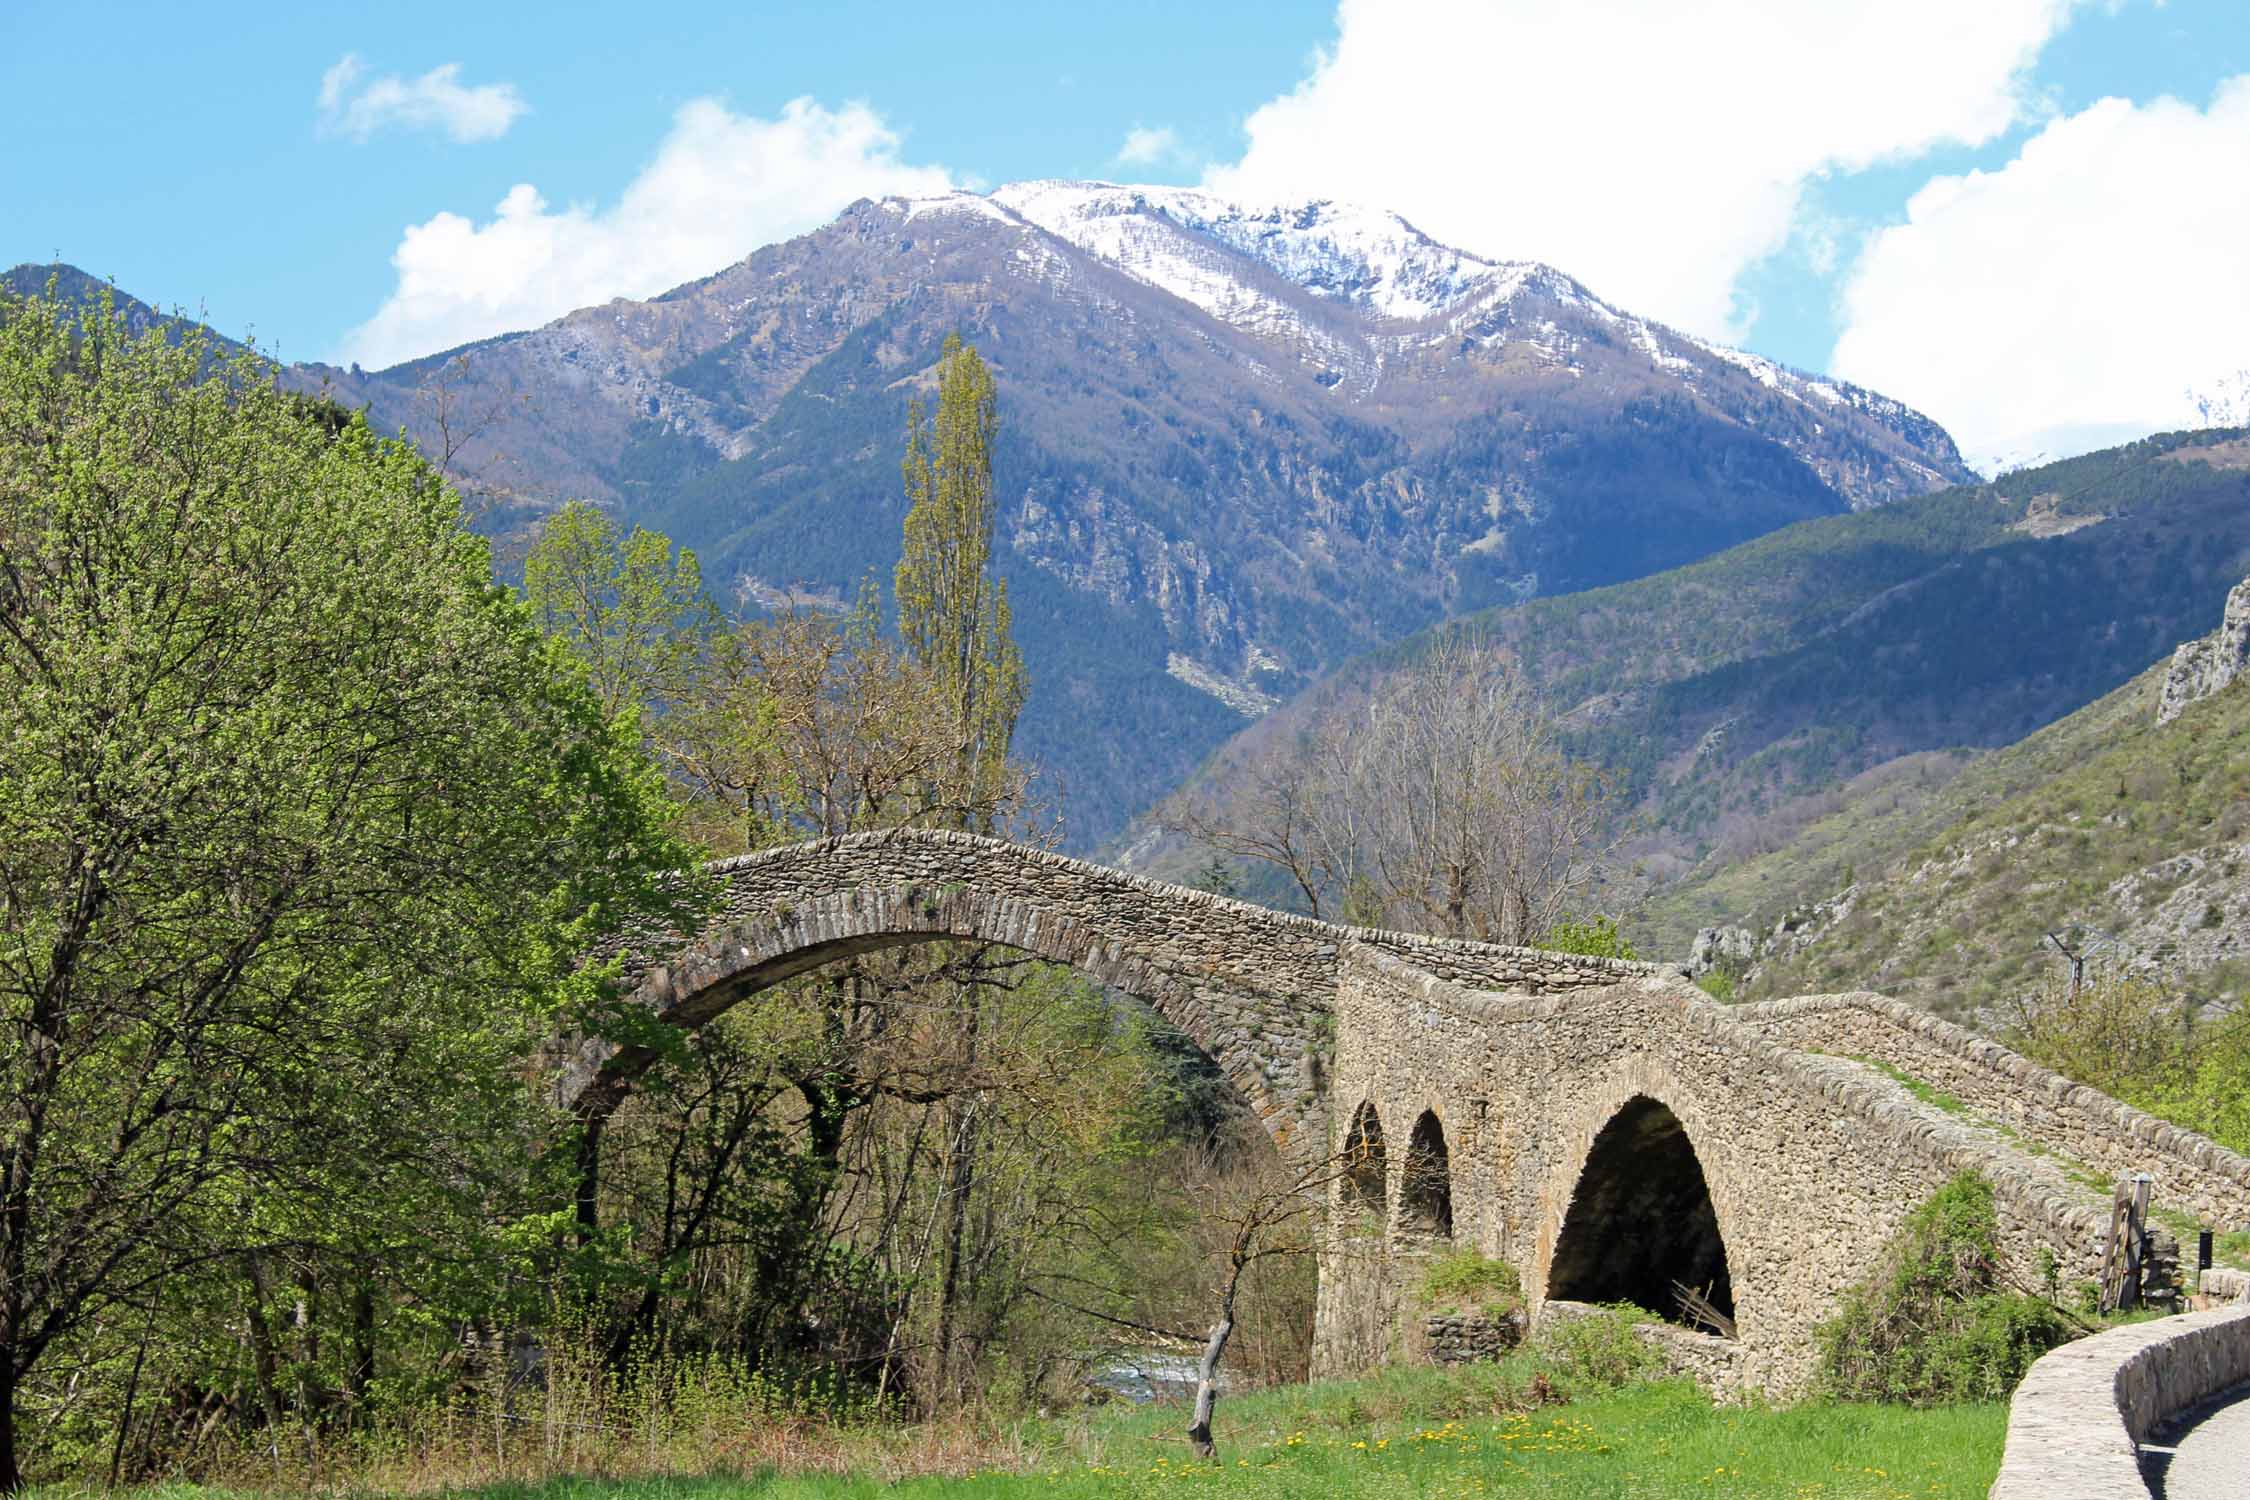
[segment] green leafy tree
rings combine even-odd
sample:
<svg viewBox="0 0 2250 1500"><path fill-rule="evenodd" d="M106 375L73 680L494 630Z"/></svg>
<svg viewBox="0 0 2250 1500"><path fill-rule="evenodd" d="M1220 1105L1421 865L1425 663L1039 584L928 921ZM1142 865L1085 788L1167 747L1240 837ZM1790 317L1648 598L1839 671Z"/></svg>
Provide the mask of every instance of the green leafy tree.
<svg viewBox="0 0 2250 1500"><path fill-rule="evenodd" d="M542 1123L527 1056L563 1006L595 998L575 959L610 921L681 916L670 880L686 854L669 833L661 782L521 605L491 584L485 545L461 527L456 497L412 451L350 423L312 421L254 355L219 360L199 332L133 339L110 305L69 316L44 299L0 300L0 953L0 1492L24 1484L22 1413L58 1398L39 1384L48 1361L98 1368L117 1327L141 1327L281 1262L342 1266L358 1282L335 1297L364 1326L446 1226L479 1219L493 1151L517 1156ZM260 1389L278 1404L276 1360L260 1352Z"/></svg>
<svg viewBox="0 0 2250 1500"><path fill-rule="evenodd" d="M525 593L543 629L566 642L585 663L589 682L605 713L612 716L634 707L655 708L681 695L708 635L718 626L718 612L705 591L696 555L683 547L676 552L667 536L638 527L624 534L612 517L587 501L574 501L563 507L549 521L525 560Z"/></svg>
<svg viewBox="0 0 2250 1500"><path fill-rule="evenodd" d="M977 352L953 334L946 340L937 369L937 406L932 414L918 401L911 406L903 472L909 505L894 586L901 636L912 658L936 675L955 743L951 784L933 788L933 799L953 814L958 826L989 828L994 820L992 790L1003 778L1013 734L1028 688L1022 657L1012 639L1006 584L990 572L993 527L991 452L997 425L995 383Z"/></svg>

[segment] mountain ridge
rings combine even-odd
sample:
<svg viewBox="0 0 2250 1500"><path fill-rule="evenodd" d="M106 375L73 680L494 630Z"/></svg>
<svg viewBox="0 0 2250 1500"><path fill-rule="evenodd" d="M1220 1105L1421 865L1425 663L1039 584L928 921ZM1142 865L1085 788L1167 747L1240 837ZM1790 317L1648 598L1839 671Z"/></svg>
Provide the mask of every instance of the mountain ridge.
<svg viewBox="0 0 2250 1500"><path fill-rule="evenodd" d="M619 300L382 371L298 365L286 377L411 433L481 505L504 564L556 503L583 495L693 547L730 603L847 597L895 562L904 411L950 331L976 343L999 379L996 564L1009 577L1034 684L1019 743L1070 785L1073 847L1093 848L1175 784L1252 709L1295 692L1341 660L1455 613L1640 576L1803 518L1889 503L1967 474L1943 429L1892 401L1706 345L1610 307L1552 268L1487 261L1435 243L1398 218L1322 204L1250 209L1186 190L1046 183L925 199L860 200L829 224L645 301Z"/></svg>

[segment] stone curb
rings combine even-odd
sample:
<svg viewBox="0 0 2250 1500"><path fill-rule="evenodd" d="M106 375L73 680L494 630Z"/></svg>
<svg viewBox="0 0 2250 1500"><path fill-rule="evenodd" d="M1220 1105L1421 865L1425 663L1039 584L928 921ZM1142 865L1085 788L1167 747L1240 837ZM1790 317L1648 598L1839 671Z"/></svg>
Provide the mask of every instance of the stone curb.
<svg viewBox="0 0 2250 1500"><path fill-rule="evenodd" d="M2117 1328L2056 1348L2034 1364L2012 1400L2003 1461L1989 1500L2144 1500L2148 1494L2139 1463L2139 1442L2165 1418L2250 1377L2250 1306L2235 1305Z"/></svg>

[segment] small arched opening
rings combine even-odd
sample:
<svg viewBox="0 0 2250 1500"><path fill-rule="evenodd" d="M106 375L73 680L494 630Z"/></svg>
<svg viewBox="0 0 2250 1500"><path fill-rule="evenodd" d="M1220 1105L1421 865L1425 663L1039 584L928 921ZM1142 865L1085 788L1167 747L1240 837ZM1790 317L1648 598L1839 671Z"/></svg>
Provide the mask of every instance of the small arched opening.
<svg viewBox="0 0 2250 1500"><path fill-rule="evenodd" d="M1347 1211L1355 1210L1373 1214L1380 1221L1388 1218L1388 1171L1382 1124L1371 1100L1362 1104L1354 1115L1345 1140L1341 1165L1343 1170L1342 1199Z"/></svg>
<svg viewBox="0 0 2250 1500"><path fill-rule="evenodd" d="M1585 1302L1630 1302L1678 1322L1732 1337L1734 1305L1725 1248L1703 1170L1682 1123L1669 1108L1648 1096L1637 1096L1620 1109L1596 1137L1569 1205L1551 1263L1547 1296Z"/></svg>
<svg viewBox="0 0 2250 1500"><path fill-rule="evenodd" d="M1425 1110L1415 1123L1409 1139L1401 1201L1402 1228L1409 1233L1438 1238L1450 1238L1454 1230L1449 1155L1443 1127L1434 1111Z"/></svg>

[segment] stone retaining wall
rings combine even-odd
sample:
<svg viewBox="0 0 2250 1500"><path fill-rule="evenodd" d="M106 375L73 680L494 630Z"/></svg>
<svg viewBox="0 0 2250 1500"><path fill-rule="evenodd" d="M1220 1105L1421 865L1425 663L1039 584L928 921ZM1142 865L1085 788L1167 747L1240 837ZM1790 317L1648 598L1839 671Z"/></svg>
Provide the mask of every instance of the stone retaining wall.
<svg viewBox="0 0 2250 1500"><path fill-rule="evenodd" d="M2250 1272L2230 1267L2214 1267L2201 1273L2196 1292L2213 1303L2250 1301Z"/></svg>
<svg viewBox="0 0 2250 1500"><path fill-rule="evenodd" d="M1421 1330L1423 1347L1431 1364L1450 1365L1495 1360L1520 1344L1526 1319L1521 1309L1495 1317L1481 1310L1424 1314Z"/></svg>
<svg viewBox="0 0 2250 1500"><path fill-rule="evenodd" d="M2230 1230L2250 1227L2250 1160L2033 1063L1999 1044L1917 1008L1873 993L1861 992L1752 1003L1732 1008L1738 1020L1791 1047L1858 1056L1889 1064L2020 1132L2029 1141L2064 1153L2113 1178L2142 1170L2154 1175L2156 1201L2191 1212L2203 1223Z"/></svg>
<svg viewBox="0 0 2250 1500"><path fill-rule="evenodd" d="M1992 1500L2146 1500L2137 1446L2163 1419L2250 1377L2250 1307L2233 1306L2120 1327L2058 1348L2036 1362L2012 1399L2003 1465L1990 1493Z"/></svg>

